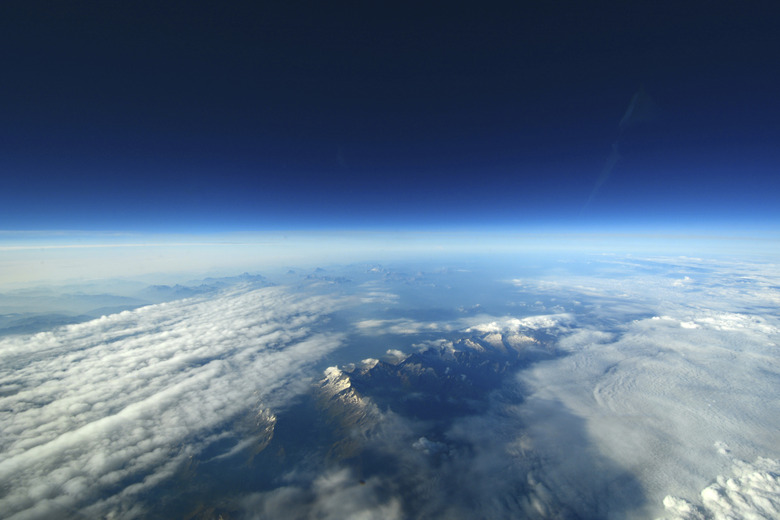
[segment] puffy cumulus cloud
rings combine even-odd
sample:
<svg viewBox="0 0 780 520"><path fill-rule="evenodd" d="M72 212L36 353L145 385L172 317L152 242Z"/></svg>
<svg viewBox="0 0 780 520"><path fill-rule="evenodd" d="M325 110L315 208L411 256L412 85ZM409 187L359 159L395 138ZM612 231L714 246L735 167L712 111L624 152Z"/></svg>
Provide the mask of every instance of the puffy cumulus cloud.
<svg viewBox="0 0 780 520"><path fill-rule="evenodd" d="M282 518L294 520L316 519L329 520L393 520L403 518L400 501L383 490L385 484L375 477L367 480L359 480L348 468L330 470L317 477L309 485L285 486L267 492L253 494L243 499L241 504L244 517L251 519Z"/></svg>
<svg viewBox="0 0 780 520"><path fill-rule="evenodd" d="M264 407L281 407L289 397L305 389L308 382L300 380L303 369L340 345L340 337L315 330L323 315L337 306L331 298L294 296L282 288L238 288L210 298L194 298L145 307L30 336L16 336L0 339L0 422L4 426L0 444L0 508L6 518L44 518L71 516L77 511L92 517L118 513L127 518L144 514L134 497L174 474L186 462L215 441L234 435L225 426L231 421Z"/></svg>
<svg viewBox="0 0 780 520"><path fill-rule="evenodd" d="M409 355L397 349L388 349L383 359L387 362L391 364L397 364L401 362L407 358Z"/></svg>
<svg viewBox="0 0 780 520"><path fill-rule="evenodd" d="M675 287L684 287L689 284L693 283L693 281L689 276L685 276L681 279L677 279L672 282L672 286Z"/></svg>
<svg viewBox="0 0 780 520"><path fill-rule="evenodd" d="M716 482L703 489L700 494L701 503L697 505L685 499L669 495L663 501L669 520L694 520L763 519L767 520L780 518L780 461L759 457L753 464L738 460L734 462L732 477L717 476Z"/></svg>

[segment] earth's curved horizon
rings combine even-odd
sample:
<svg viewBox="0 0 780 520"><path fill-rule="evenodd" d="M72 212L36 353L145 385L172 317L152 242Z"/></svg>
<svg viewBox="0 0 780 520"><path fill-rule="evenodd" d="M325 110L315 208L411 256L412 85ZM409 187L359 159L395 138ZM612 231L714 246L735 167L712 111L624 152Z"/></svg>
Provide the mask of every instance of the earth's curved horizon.
<svg viewBox="0 0 780 520"><path fill-rule="evenodd" d="M670 256L557 254L542 254L350 264L203 279L175 285L125 283L119 295L117 282L7 291L2 294L0 416L3 425L0 505L9 519L72 516L126 518L669 518L774 517L780 512L777 388L780 285L778 265L761 261ZM12 302L25 302L28 313L10 313Z"/></svg>
<svg viewBox="0 0 780 520"><path fill-rule="evenodd" d="M0 517L18 520L73 518L219 520L262 519L685 519L780 518L780 86L777 73L780 9L769 1L601 2L283 2L231 1L36 2L0 1Z"/></svg>

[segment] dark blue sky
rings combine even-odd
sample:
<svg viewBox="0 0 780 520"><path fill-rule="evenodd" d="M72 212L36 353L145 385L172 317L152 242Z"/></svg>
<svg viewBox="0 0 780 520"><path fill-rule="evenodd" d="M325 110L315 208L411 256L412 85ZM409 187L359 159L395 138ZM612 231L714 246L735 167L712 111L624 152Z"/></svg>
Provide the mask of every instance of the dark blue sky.
<svg viewBox="0 0 780 520"><path fill-rule="evenodd" d="M616 225L721 227L728 222L773 224L780 218L780 108L777 66L780 22L774 2L541 2L510 8L483 5L404 8L393 2L257 5L263 2L84 2L42 3L18 1L0 5L0 47L3 79L0 83L0 228L189 231L337 228L601 226ZM631 115L623 120L636 94Z"/></svg>

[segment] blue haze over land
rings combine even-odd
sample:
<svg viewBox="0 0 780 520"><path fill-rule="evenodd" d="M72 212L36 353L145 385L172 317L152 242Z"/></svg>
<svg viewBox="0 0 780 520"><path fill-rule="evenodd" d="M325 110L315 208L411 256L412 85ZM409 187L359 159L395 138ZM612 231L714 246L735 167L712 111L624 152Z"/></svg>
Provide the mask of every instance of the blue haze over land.
<svg viewBox="0 0 780 520"><path fill-rule="evenodd" d="M780 177L776 10L768 3L555 4L434 8L376 4L349 7L159 2L52 4L9 2L0 5L0 114L0 516L11 518L362 519L463 518L664 519L777 518L780 514Z"/></svg>

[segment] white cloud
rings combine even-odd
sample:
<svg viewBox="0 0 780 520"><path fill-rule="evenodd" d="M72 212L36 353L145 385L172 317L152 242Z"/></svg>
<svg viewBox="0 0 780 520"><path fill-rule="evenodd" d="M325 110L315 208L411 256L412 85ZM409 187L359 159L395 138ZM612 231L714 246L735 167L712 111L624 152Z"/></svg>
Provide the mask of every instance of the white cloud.
<svg viewBox="0 0 780 520"><path fill-rule="evenodd" d="M400 363L408 357L408 354L396 349L388 349L383 359L385 361L389 363L394 365Z"/></svg>
<svg viewBox="0 0 780 520"><path fill-rule="evenodd" d="M322 315L338 306L331 298L291 296L284 288L244 289L234 290L210 299L195 298L150 306L30 336L13 336L0 339L0 419L4 429L0 442L0 487L6 491L0 500L0 508L8 518L33 518L57 516L81 507L93 517L121 510L124 516L135 516L129 505L133 496L172 475L182 463L216 440L231 435L223 426L231 420L264 407L281 407L289 397L305 389L307 382L300 380L303 369L340 345L341 337L312 331Z"/></svg>
<svg viewBox="0 0 780 520"><path fill-rule="evenodd" d="M423 342L411 348L473 349L545 347L551 353L522 366L517 385L503 385L480 412L456 419L435 433L414 421L389 420L390 411L365 445L398 461L398 466L369 473L313 464L320 473L286 481L274 490L248 496L242 504L247 517L400 518L402 499L423 517L456 517L457 511L480 511L485 517L620 516L627 511L647 519L663 514L665 496L668 515L709 518L776 500L776 468L760 461L778 459L777 379L780 320L772 311L779 300L775 275L746 266L701 266L691 259L687 268L696 269L696 283L687 282L680 266L628 275L618 263L613 276L564 277L543 284L524 280L522 288L551 309L552 293L563 309L555 314L513 318L484 315L437 322L408 319L362 319L354 328L364 334L426 334ZM340 345L341 338L319 332L322 315L338 306L332 299L295 297L281 288L226 293L214 299L191 299L143 308L32 336L7 337L0 341L0 467L1 511L22 518L66 516L76 509L88 516L145 516L138 494L161 483L207 446L221 449L208 460L228 456L249 444L228 425L233 420L269 407L272 413L308 383L299 379L302 370ZM718 451L757 462L713 483L712 476L728 474L728 462L712 453L715 442ZM378 290L365 296L375 304L393 303L392 293ZM326 372L336 391L345 384L337 368ZM385 359L402 360L402 351L389 350ZM377 363L371 357L358 364L362 370ZM433 332L446 332L446 339L431 340ZM685 280L684 291L671 280ZM360 357L380 355L361 351Z"/></svg>
<svg viewBox="0 0 780 520"><path fill-rule="evenodd" d="M762 316L741 314L742 313L716 312L708 312L701 316L696 318L695 322L700 325L716 330L727 331L735 331L743 329L747 329L766 334L777 334L780 330L769 322L766 318Z"/></svg>
<svg viewBox="0 0 780 520"><path fill-rule="evenodd" d="M392 319L388 320L378 319L370 319L368 320L363 320L355 324L356 328L363 334L375 334L379 333L386 334L412 335L417 334L452 330L453 326L451 324L435 322L424 322L407 319Z"/></svg>
<svg viewBox="0 0 780 520"><path fill-rule="evenodd" d="M481 315L465 318L460 318L448 321L432 322L420 321L407 318L387 319L366 319L355 323L355 328L362 334L386 334L411 335L429 333L461 331L467 333L500 334L496 336L483 338L489 342L500 341L500 335L518 345L534 341L524 333L544 329L552 329L559 330L572 320L572 315L565 313L555 314L531 316L522 318L497 318L493 316Z"/></svg>
<svg viewBox="0 0 780 520"><path fill-rule="evenodd" d="M698 505L684 499L670 495L664 498L663 502L670 519L676 520L723 519L757 519L772 520L780 517L780 461L759 457L753 464L738 460L734 461L732 477L717 476L716 482L703 489L700 494L701 501Z"/></svg>
<svg viewBox="0 0 780 520"><path fill-rule="evenodd" d="M594 344L606 343L613 339L613 334L597 330L586 328L577 329L573 332L560 339L557 346L561 349L567 351L573 351Z"/></svg>
<svg viewBox="0 0 780 520"><path fill-rule="evenodd" d="M443 452L447 450L446 444L440 442L432 441L423 436L413 443L412 446L413 448L426 454L427 455L435 454Z"/></svg>
<svg viewBox="0 0 780 520"><path fill-rule="evenodd" d="M682 279L678 279L673 282L671 286L678 287L684 287L694 281L688 276L684 276Z"/></svg>
<svg viewBox="0 0 780 520"><path fill-rule="evenodd" d="M361 296L361 303L376 303L393 304L397 303L400 297L396 294L385 291L370 291Z"/></svg>
<svg viewBox="0 0 780 520"><path fill-rule="evenodd" d="M744 458L749 454L776 457L780 420L776 403L778 319L766 311L773 301L770 279L744 278L740 288L729 283L733 273L715 270L714 281L703 274L683 291L673 288L667 271L651 274L646 269L641 276L587 277L587 284L558 275L555 284L539 288L541 302L548 291L553 293L566 311L536 316L513 318L482 315L435 324L447 337L421 342L413 348L440 347L446 353L457 349L468 351L467 360L481 359L471 351L542 345L550 354L520 367L516 386L506 384L492 392L478 412L455 418L440 430L426 430L423 422L394 417L405 426L395 434L380 426L365 445L395 460L398 464L375 472L379 488L396 497L421 518L470 518L476 510L483 518L548 518L552 517L653 518L664 513L664 497L673 493L680 508L703 512L709 500L725 511L734 504L777 500L773 487L764 496L752 490L776 477L777 471L749 471L712 489L711 476L724 473L724 457L714 457L712 448ZM312 513L313 476L309 483L264 494L257 504L264 508L283 495L285 504L308 503L299 518ZM428 331L416 321L367 319L357 324L365 333ZM695 498L704 487L708 498L696 506ZM414 399L424 397L426 392L414 392Z"/></svg>
<svg viewBox="0 0 780 520"><path fill-rule="evenodd" d="M725 461L711 453L714 442L727 443L739 458L778 457L780 422L777 383L780 373L778 352L780 320L770 309L776 308L780 273L773 273L770 265L759 275L752 264L734 265L708 263L697 278L696 290L689 284L685 292L671 287L665 270L682 268L671 262L643 275L616 273L614 277L589 277L585 279L558 277L553 292L586 303L564 328L558 346L568 355L539 363L518 375L521 386L530 392L520 412L530 426L528 432L537 451L557 453L550 432L561 431L574 420L581 421L595 450L637 478L648 501L642 516L659 515L665 495L684 497L666 501L690 509L688 519L706 510L692 502L714 475L723 474ZM711 507L700 518L729 518L725 512L740 500L753 500L740 491L717 508ZM710 499L729 497L728 486L706 492ZM563 477L548 471L542 480L549 482ZM542 283L537 289L547 292Z"/></svg>
<svg viewBox="0 0 780 520"><path fill-rule="evenodd" d="M383 488L388 484L375 477L364 481L357 478L347 469L335 469L319 476L308 486L284 486L268 492L254 494L244 498L241 505L245 517L252 519L281 518L299 520L315 518L325 520L394 520L403 518L400 501L396 498L383 496Z"/></svg>
<svg viewBox="0 0 780 520"><path fill-rule="evenodd" d="M465 332L494 333L511 333L518 334L524 331L531 331L543 329L550 329L563 327L568 323L572 321L572 316L565 313L560 314L542 315L531 316L522 318L513 318L501 319L484 323L480 323L467 328Z"/></svg>

